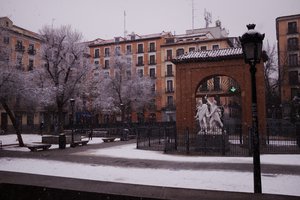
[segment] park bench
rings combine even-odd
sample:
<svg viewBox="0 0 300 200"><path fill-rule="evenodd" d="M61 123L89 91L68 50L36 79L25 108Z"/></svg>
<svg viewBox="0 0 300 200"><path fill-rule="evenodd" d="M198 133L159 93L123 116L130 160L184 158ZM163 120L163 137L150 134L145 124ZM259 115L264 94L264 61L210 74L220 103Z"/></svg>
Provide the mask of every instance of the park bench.
<svg viewBox="0 0 300 200"><path fill-rule="evenodd" d="M42 150L46 150L50 148L51 146L51 144L28 144L27 147L29 149L32 151Z"/></svg>
<svg viewBox="0 0 300 200"><path fill-rule="evenodd" d="M84 141L74 141L72 146L72 144L71 143L72 147L75 147L81 145L81 146L88 145L86 144L90 141L86 140L82 140Z"/></svg>
<svg viewBox="0 0 300 200"><path fill-rule="evenodd" d="M103 142L107 142L105 143L110 142L114 142L116 138L112 137L110 138L102 138Z"/></svg>

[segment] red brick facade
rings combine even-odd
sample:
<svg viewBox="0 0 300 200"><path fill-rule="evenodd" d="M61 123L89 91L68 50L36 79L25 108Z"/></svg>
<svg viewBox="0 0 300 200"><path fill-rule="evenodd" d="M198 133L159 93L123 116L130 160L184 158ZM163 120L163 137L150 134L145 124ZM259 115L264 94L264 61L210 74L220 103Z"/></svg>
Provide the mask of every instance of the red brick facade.
<svg viewBox="0 0 300 200"><path fill-rule="evenodd" d="M251 112L251 82L250 78L249 65L244 63L242 55L232 58L220 59L213 61L188 61L176 63L176 86L177 90L176 94L177 104L176 112L177 120L177 129L180 130L187 128L193 129L196 125L195 117L196 107L195 94L201 80L207 77L217 75L221 75L230 77L236 81L239 85L241 90L242 116L241 123L242 121L243 134L248 134L248 129L251 125L252 121ZM258 111L259 129L259 134L265 134L266 127L265 100L265 92L263 70L263 64L258 64L256 74Z"/></svg>

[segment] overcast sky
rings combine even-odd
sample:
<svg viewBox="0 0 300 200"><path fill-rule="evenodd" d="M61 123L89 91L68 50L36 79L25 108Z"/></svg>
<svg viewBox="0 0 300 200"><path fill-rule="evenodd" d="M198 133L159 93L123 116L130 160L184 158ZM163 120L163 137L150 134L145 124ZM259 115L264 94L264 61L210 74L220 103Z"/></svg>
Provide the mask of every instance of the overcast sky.
<svg viewBox="0 0 300 200"><path fill-rule="evenodd" d="M185 30L192 28L192 0L0 0L0 16L7 16L13 21L15 25L37 32L45 25L53 25L55 27L68 24L79 31L84 35L85 40L92 40L97 38L110 39L116 36L124 36L124 11L126 11L126 29L128 33L134 32L141 35L166 31L170 31L177 34L185 33ZM257 24L256 29L262 33L266 33L266 38L272 45L276 40L276 29L275 21L277 17L288 15L300 14L300 0L228 0L224 1L220 0L194 0L194 28L205 28L204 9L212 13L212 22L211 26L215 26L215 21L219 19L222 23L222 26L229 31L229 36L240 36L247 30L246 24L253 23Z"/></svg>

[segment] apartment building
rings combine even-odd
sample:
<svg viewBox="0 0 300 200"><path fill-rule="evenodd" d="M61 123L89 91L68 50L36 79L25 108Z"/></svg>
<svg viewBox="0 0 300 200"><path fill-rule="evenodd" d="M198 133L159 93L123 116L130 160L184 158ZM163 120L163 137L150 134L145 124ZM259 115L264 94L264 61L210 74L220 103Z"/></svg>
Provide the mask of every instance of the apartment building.
<svg viewBox="0 0 300 200"><path fill-rule="evenodd" d="M110 40L95 39L90 45L90 53L93 58L92 62L94 63L95 69L99 68L103 68L105 76L113 76L114 72L113 66L111 66L112 58L116 52L126 56L126 58L131 65L130 73L142 76L149 76L155 79L155 85L153 88L157 95L154 101L155 105L153 108L143 113L132 113L130 121L137 122L141 117L146 121L157 121L161 122L172 121L176 121L176 88L175 83L176 79L175 68L176 66L172 63L172 59L187 52L203 50L212 50L233 47L239 45L237 38L229 38L228 33L225 29L221 27L221 22L217 21L215 27L202 28L202 29L187 30L185 34L178 35L174 35L169 32L165 32L147 35L129 34L126 38L122 37L116 37ZM98 76L99 74L96 69L93 76ZM99 123L107 121L101 118Z"/></svg>
<svg viewBox="0 0 300 200"><path fill-rule="evenodd" d="M41 65L41 59L39 53L41 46L41 39L38 34L15 25L13 23L8 17L0 17L0 43L1 49L5 50L5 52L8 52L6 56L8 57L9 63L11 66L15 66L25 71L31 70L37 66ZM16 116L20 124L24 124L32 128L35 124L39 124L39 120L38 116L33 113L29 113L22 110L16 111ZM11 123L6 112L0 107L1 117L0 121L2 130L7 130Z"/></svg>
<svg viewBox="0 0 300 200"><path fill-rule="evenodd" d="M163 32L161 33L145 35L140 35L133 33L125 37L115 37L114 39L108 40L96 39L89 45L93 63L96 70L94 72L94 76L99 76L98 69L104 70L104 76L114 76L114 71L113 58L120 55L124 56L131 67L126 73L141 76L149 76L155 80L155 84L153 87L154 92L160 91L162 87L161 60L161 45L165 43L165 38L171 36L171 32ZM162 106L161 101L161 96L158 94L154 100L154 106L143 112L133 112L131 115L127 117L127 120L135 122L140 121L162 121L162 119L160 111ZM107 120L109 116L103 116L103 118L98 120L101 122L112 122L112 120Z"/></svg>
<svg viewBox="0 0 300 200"><path fill-rule="evenodd" d="M166 42L161 46L162 58L161 62L162 64L162 75L163 73L162 82L162 86L164 90L165 95L162 95L162 106L163 104L162 113L162 121L167 121L176 120L176 88L175 84L176 80L176 75L175 71L176 65L172 64L172 60L178 56L191 52L196 51L206 51L213 50L222 49L239 46L239 42L237 38L233 37L228 37L228 33L225 29L221 27L221 22L218 20L215 27L202 28L198 29L191 30L187 30L185 34L177 35L172 37L166 38Z"/></svg>
<svg viewBox="0 0 300 200"><path fill-rule="evenodd" d="M281 101L283 105L293 100L296 96L300 97L300 76L300 50L299 46L300 34L300 14L296 15L284 16L276 18L276 31L278 50L278 62L280 75L281 85L280 91L281 95ZM287 109L283 109L283 117L288 114Z"/></svg>

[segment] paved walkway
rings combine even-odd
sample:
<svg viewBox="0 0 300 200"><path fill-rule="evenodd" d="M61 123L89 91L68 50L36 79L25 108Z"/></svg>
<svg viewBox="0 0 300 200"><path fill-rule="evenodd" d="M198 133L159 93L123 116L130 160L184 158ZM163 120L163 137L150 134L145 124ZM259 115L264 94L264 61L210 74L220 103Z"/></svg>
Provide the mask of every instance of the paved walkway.
<svg viewBox="0 0 300 200"><path fill-rule="evenodd" d="M299 197L295 197L279 195L267 195L269 194L258 195L235 192L228 192L201 190L184 189L150 186L145 186L129 184L114 183L110 183L99 181L84 180L56 177L7 172L0 172L0 183L21 184L48 187L89 192L133 196L162 199L237 199L299 199ZM252 164L210 163L191 163L151 160L140 160L121 158L115 158L102 156L95 156L79 155L74 153L92 149L108 148L113 146L134 143L133 139L132 141L95 144L73 148L67 148L63 150L59 149L54 149L46 151L34 152L8 151L4 150L0 150L0 157L10 157L31 158L64 161L80 163L85 163L114 166L129 167L173 169L189 169L193 170L202 169L211 170L215 169L243 171L247 171L252 172L253 169ZM265 165L262 165L262 173L268 173L300 175L300 166L287 166Z"/></svg>

